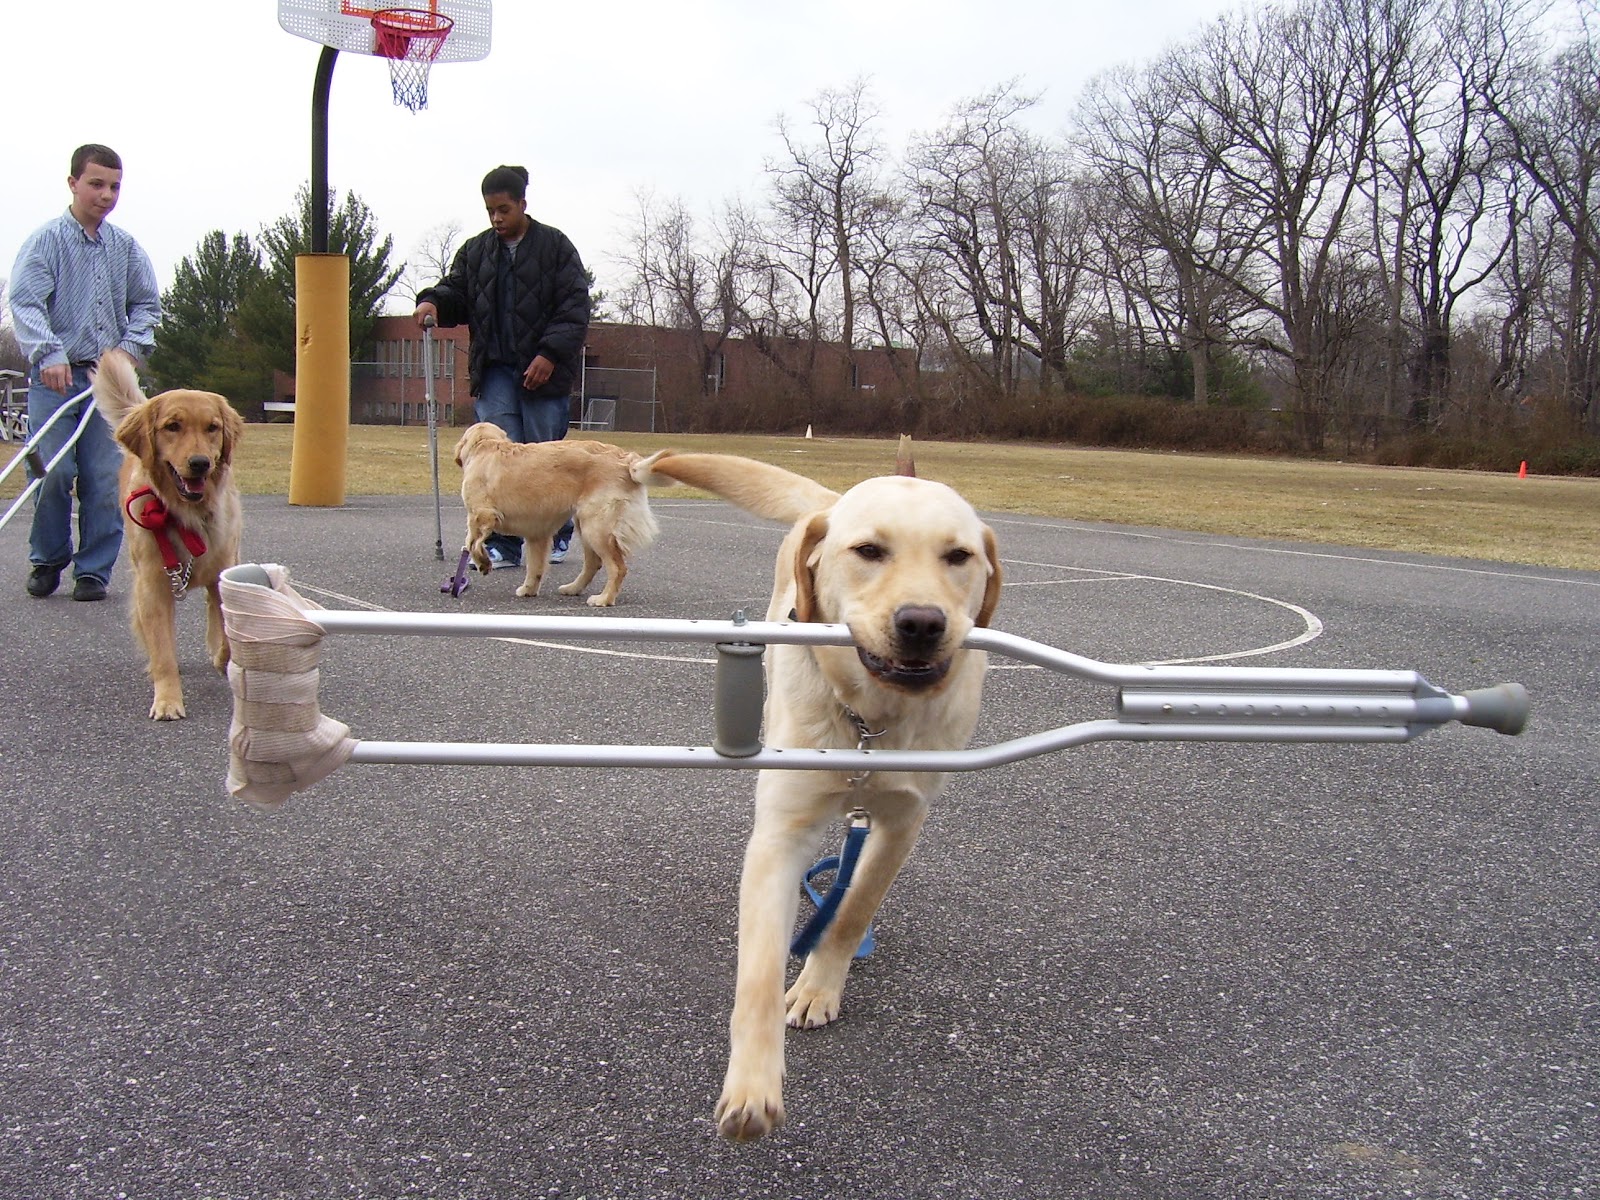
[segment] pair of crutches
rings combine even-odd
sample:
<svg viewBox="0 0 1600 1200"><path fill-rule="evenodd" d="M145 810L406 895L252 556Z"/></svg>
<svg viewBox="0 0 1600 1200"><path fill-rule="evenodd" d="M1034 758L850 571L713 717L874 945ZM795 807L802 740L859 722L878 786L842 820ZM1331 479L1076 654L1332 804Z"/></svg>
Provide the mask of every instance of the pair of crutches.
<svg viewBox="0 0 1600 1200"><path fill-rule="evenodd" d="M77 443L95 412L91 389L86 389L60 406L37 430L32 430L20 449L0 474L0 483L10 476L19 465L27 463L29 481L0 518L0 529L4 528L19 509L42 485L47 476ZM76 406L81 406L75 429L58 450L46 462L40 449L47 433L55 424L74 410Z"/></svg>

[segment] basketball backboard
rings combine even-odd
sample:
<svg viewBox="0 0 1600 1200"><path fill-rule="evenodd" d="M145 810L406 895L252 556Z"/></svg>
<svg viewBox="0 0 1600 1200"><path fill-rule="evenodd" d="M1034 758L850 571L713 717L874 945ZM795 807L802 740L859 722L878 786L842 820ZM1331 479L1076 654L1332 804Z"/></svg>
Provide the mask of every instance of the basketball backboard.
<svg viewBox="0 0 1600 1200"><path fill-rule="evenodd" d="M491 43L491 0L394 0L394 4L370 0L278 0L279 27L298 37L342 51L371 55L376 53L372 16L385 8L412 9L448 18L455 23L431 62L473 62L487 57Z"/></svg>

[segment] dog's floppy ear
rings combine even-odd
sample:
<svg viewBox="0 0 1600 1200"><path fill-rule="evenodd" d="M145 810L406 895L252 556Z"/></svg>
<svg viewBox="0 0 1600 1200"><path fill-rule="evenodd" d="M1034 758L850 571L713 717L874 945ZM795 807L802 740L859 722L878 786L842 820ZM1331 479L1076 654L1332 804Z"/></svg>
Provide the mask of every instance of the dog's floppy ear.
<svg viewBox="0 0 1600 1200"><path fill-rule="evenodd" d="M219 466L226 467L230 465L236 445L244 432L244 420L224 398L220 403L223 430Z"/></svg>
<svg viewBox="0 0 1600 1200"><path fill-rule="evenodd" d="M992 530L985 525L983 532L984 549L988 564L988 572L984 596L978 613L975 618L975 625L979 627L988 627L998 604L1002 583L1002 572L996 537Z"/></svg>
<svg viewBox="0 0 1600 1200"><path fill-rule="evenodd" d="M815 571L819 557L819 547L829 530L829 513L821 510L808 518L803 534L797 546L793 564L796 594L795 605L795 619L801 622L812 622L818 620L815 587Z"/></svg>
<svg viewBox="0 0 1600 1200"><path fill-rule="evenodd" d="M125 415L118 425L115 434L116 439L131 455L148 465L154 452L154 435L158 406L156 402L148 400L138 405Z"/></svg>

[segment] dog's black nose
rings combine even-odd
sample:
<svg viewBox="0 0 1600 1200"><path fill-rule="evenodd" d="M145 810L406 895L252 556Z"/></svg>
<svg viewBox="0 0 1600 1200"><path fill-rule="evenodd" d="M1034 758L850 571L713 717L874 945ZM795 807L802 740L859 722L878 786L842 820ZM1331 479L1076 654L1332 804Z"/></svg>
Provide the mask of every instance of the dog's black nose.
<svg viewBox="0 0 1600 1200"><path fill-rule="evenodd" d="M904 650L932 649L944 637L947 627L946 614L938 607L907 605L897 609L894 616L896 634Z"/></svg>
<svg viewBox="0 0 1600 1200"><path fill-rule="evenodd" d="M191 478L202 476L208 472L211 466L211 461L207 456L195 455L188 460L189 474Z"/></svg>

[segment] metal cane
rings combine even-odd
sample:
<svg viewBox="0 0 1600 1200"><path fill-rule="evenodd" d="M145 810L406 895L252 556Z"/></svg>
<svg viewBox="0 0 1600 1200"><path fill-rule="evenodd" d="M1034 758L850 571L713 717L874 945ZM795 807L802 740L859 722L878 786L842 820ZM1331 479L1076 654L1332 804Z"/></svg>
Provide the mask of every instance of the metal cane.
<svg viewBox="0 0 1600 1200"><path fill-rule="evenodd" d="M434 376L434 350L432 332L434 321L433 317L425 317L423 327L423 368L429 447L431 463L436 533L435 559L443 561L442 523L437 434L437 413Z"/></svg>

